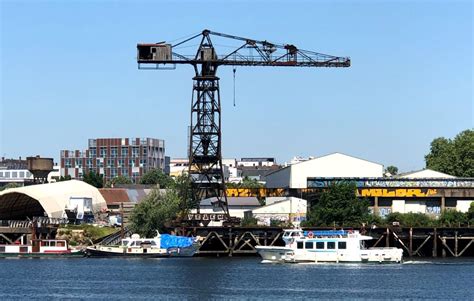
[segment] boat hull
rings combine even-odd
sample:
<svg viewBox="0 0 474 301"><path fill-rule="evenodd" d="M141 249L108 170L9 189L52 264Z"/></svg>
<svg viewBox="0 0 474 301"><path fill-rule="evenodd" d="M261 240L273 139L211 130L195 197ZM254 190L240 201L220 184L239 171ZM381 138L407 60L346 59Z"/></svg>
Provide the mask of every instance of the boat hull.
<svg viewBox="0 0 474 301"><path fill-rule="evenodd" d="M130 252L126 249L121 248L117 247L87 247L86 252L88 257L115 257L146 258L150 258L169 257L169 253L159 250L154 250L152 251L147 249L141 250L134 250L134 252Z"/></svg>
<svg viewBox="0 0 474 301"><path fill-rule="evenodd" d="M0 253L0 258L54 258L78 258L83 257L85 256L85 252L78 250L79 251L65 252L61 252L39 253Z"/></svg>
<svg viewBox="0 0 474 301"><path fill-rule="evenodd" d="M298 263L313 262L320 263L324 262L343 263L402 263L403 250L394 248L381 248L360 250L360 253L354 254L355 253L333 252L312 252L314 251L303 252L287 247L273 247L257 246L256 248L258 253L262 258L262 263Z"/></svg>

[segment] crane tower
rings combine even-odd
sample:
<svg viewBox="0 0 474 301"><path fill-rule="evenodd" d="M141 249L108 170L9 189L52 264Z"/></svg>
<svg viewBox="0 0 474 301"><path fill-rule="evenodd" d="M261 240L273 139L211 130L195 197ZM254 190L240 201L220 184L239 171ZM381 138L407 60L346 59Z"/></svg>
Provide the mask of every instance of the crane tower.
<svg viewBox="0 0 474 301"><path fill-rule="evenodd" d="M139 69L154 69L159 70L176 68L176 65L185 64L193 66L194 70L193 85L193 93L191 105L191 117L188 154L189 158L189 174L192 180L193 196L197 202L205 198L216 197L218 206L222 208L227 219L230 219L228 208L222 160L221 125L221 104L219 86L219 78L216 74L219 66L261 66L284 67L350 67L350 58L333 56L310 51L302 50L291 44L280 44L235 36L206 30L184 39L174 44L164 42L141 44L137 44L137 60ZM213 44L211 38L228 43L233 43L235 46ZM190 55L181 52L196 46L197 50ZM218 46L220 52L215 51Z"/></svg>

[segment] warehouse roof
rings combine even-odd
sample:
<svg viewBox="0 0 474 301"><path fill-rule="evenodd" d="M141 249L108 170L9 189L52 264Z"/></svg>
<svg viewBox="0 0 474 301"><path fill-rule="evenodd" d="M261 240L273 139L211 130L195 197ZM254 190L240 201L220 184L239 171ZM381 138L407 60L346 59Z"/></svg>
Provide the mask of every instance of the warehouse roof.
<svg viewBox="0 0 474 301"><path fill-rule="evenodd" d="M65 207L69 204L70 197L76 197L91 198L93 204L94 210L100 210L107 207L104 199L97 188L84 182L76 180L71 180L53 183L33 185L17 188L11 188L0 192L0 219L25 219L29 217L46 215L53 218L62 218Z"/></svg>

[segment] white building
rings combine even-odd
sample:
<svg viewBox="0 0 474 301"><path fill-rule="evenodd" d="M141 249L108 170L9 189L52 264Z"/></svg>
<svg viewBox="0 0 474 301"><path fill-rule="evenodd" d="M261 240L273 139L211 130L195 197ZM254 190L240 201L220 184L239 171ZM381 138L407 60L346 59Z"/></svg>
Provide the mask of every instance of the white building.
<svg viewBox="0 0 474 301"><path fill-rule="evenodd" d="M267 175L266 178L266 188L288 188L292 189L303 188L307 188L307 178L374 178L383 176L383 165L343 154L341 153L335 153L322 156L285 167Z"/></svg>
<svg viewBox="0 0 474 301"><path fill-rule="evenodd" d="M266 199L266 205L245 213L246 215L250 215L257 219L258 225L263 225L270 226L273 219L281 222L287 223L291 222L294 226L299 226L302 221L306 220L307 206L307 202L306 200L294 197L270 197Z"/></svg>
<svg viewBox="0 0 474 301"><path fill-rule="evenodd" d="M275 158L261 157L257 158L241 158L240 162L239 160L238 162L238 166L251 167L261 167L266 166L264 167L272 166L276 165L276 161Z"/></svg>
<svg viewBox="0 0 474 301"><path fill-rule="evenodd" d="M422 178L426 179L427 178L435 178L439 179L450 178L455 178L457 177L451 175L436 171L429 169L425 169L417 171L416 171L400 174L395 177L400 178L412 178L417 179Z"/></svg>

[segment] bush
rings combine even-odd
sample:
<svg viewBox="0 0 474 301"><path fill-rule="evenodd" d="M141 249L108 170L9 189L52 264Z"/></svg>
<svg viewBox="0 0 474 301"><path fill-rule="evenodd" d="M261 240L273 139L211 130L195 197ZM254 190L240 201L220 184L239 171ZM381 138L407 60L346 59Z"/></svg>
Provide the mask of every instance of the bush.
<svg viewBox="0 0 474 301"><path fill-rule="evenodd" d="M388 224L392 224L394 222L399 222L401 226L408 227L427 227L434 226L435 223L434 220L427 215L422 213L405 213L405 214L394 212L396 213L390 213L385 219Z"/></svg>
<svg viewBox="0 0 474 301"><path fill-rule="evenodd" d="M241 225L242 227L246 227L257 226L258 222L258 220L254 217L243 217L241 221Z"/></svg>
<svg viewBox="0 0 474 301"><path fill-rule="evenodd" d="M438 223L440 227L459 227L462 225L467 224L468 220L468 214L460 212L456 210L445 210L440 216Z"/></svg>

